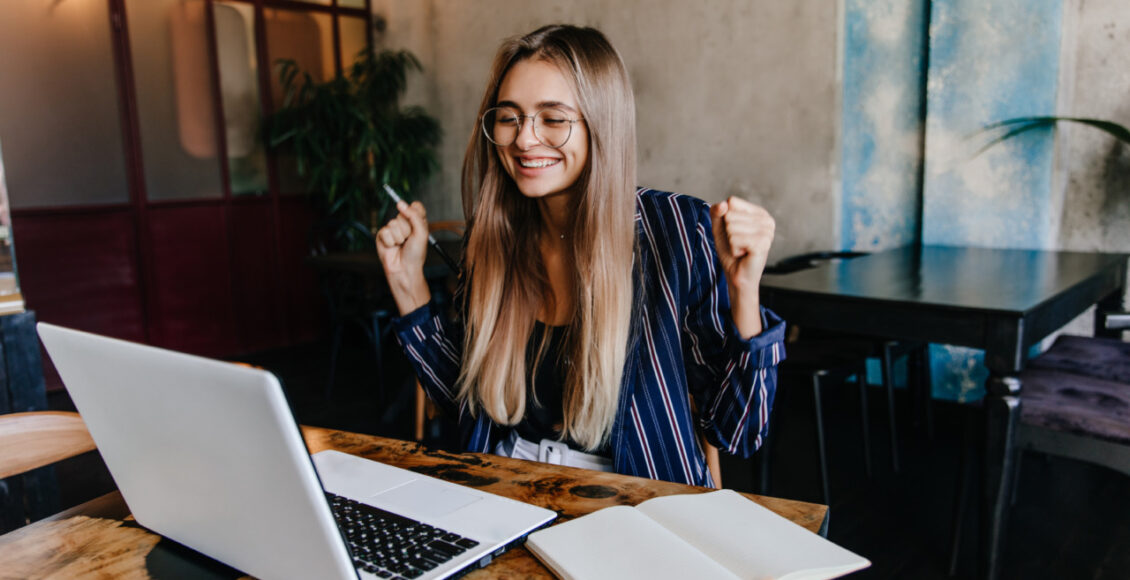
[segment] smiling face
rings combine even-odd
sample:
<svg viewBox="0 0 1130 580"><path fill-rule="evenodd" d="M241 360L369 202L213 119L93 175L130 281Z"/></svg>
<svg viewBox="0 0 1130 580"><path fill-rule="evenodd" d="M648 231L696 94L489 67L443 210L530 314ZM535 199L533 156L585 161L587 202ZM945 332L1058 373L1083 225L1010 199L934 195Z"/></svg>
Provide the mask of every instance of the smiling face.
<svg viewBox="0 0 1130 580"><path fill-rule="evenodd" d="M540 143L533 133L533 119L524 118L520 132L512 145L495 147L503 166L524 196L537 199L568 192L575 186L588 160L589 149L587 128L584 122L573 123L571 136L563 147L555 149ZM565 111L574 119L582 118L574 93L564 75L556 65L542 59L528 59L516 63L505 75L500 85L496 106L512 108L524 115L532 115L547 107L556 107Z"/></svg>

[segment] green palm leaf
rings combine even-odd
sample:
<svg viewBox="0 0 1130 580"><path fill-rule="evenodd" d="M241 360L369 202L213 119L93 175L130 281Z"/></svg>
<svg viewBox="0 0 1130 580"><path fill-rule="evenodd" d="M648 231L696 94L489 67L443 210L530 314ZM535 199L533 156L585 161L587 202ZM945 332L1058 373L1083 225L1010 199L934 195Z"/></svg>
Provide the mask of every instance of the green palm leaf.
<svg viewBox="0 0 1130 580"><path fill-rule="evenodd" d="M999 129L1008 128L1008 130L999 135L980 148L974 155L974 158L992 147L1006 140L1031 130L1051 127L1060 122L1070 122L1082 124L1102 130L1124 143L1130 144L1130 129L1114 122L1098 119L1074 117L1046 116L1028 116L1008 119L992 123L985 126L974 135L995 131Z"/></svg>

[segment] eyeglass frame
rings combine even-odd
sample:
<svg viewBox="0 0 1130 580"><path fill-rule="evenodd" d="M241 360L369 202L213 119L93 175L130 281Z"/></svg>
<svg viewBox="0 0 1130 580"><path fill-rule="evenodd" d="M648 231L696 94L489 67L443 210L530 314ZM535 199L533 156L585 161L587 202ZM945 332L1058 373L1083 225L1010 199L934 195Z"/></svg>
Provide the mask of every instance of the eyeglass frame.
<svg viewBox="0 0 1130 580"><path fill-rule="evenodd" d="M533 115L525 115L513 107L507 106L496 106L486 110L480 118L480 127L485 138L492 144L499 147L508 147L516 142L524 127L524 119L530 119L532 123L532 132L536 140L541 144L552 149L559 150L567 145L572 135L572 131L576 123L585 121L585 117L567 118L563 120L569 123L569 134L561 145L553 146L543 141L537 131L536 117L544 111L553 110L558 110L566 115L570 115L564 108L557 106L550 106L539 108ZM514 140L505 145L498 144L491 136L490 132L485 125L487 116L493 111L503 110L515 112L514 117L518 119L518 125Z"/></svg>

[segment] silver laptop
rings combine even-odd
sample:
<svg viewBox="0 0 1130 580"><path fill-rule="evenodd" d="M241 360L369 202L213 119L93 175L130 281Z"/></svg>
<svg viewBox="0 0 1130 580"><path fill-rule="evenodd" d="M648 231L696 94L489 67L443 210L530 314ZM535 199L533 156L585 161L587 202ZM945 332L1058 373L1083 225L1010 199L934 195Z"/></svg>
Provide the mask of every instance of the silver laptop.
<svg viewBox="0 0 1130 580"><path fill-rule="evenodd" d="M130 510L140 524L179 543L259 578L442 578L481 566L556 517L552 511L340 452L324 451L310 456L277 379L269 372L39 323L38 332Z"/></svg>

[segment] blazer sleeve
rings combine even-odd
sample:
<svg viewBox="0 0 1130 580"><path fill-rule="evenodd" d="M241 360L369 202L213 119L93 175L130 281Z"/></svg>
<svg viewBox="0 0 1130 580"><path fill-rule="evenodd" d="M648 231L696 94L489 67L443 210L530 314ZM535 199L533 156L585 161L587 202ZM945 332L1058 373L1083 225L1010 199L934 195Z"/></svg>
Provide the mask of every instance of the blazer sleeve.
<svg viewBox="0 0 1130 580"><path fill-rule="evenodd" d="M762 307L762 333L747 339L742 338L732 320L727 285L715 246L707 203L697 204L687 299L687 309L683 324L685 361L689 388L698 410L699 426L711 444L728 453L747 457L757 450L768 432L769 418L777 386L777 365L784 357L785 322L774 313Z"/></svg>
<svg viewBox="0 0 1130 580"><path fill-rule="evenodd" d="M462 325L453 321L432 302L402 317L394 319L393 325L397 339L414 369L421 385L429 397L451 417L458 417L456 401L458 378L461 366L463 342Z"/></svg>

